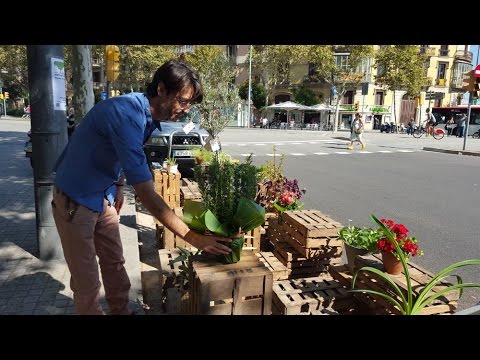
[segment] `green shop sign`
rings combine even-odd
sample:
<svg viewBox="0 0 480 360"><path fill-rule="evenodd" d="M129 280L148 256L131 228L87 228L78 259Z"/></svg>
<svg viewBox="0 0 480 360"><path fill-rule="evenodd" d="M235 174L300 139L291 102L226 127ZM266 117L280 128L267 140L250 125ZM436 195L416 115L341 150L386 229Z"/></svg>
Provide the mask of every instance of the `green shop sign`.
<svg viewBox="0 0 480 360"><path fill-rule="evenodd" d="M389 111L388 108L384 107L371 107L370 110L372 112L387 112Z"/></svg>

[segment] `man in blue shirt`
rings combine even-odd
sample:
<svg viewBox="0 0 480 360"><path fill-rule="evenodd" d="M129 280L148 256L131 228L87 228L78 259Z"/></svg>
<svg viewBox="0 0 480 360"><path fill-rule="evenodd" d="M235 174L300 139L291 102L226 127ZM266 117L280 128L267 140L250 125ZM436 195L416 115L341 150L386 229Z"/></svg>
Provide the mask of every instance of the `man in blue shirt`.
<svg viewBox="0 0 480 360"><path fill-rule="evenodd" d="M205 236L190 230L184 222L178 218L155 191L150 170L143 149L143 144L162 120L177 120L188 112L191 104L201 102L203 98L202 86L197 73L187 64L181 61L171 60L162 65L156 72L146 94L132 93L102 101L90 110L75 131L66 148L57 161L52 206L53 215L60 237L65 258L71 274L71 287L73 291L76 314L104 314L99 301L100 281L96 256L98 258L110 314L129 314L128 297L130 282L124 266L123 252L119 230L119 213L123 203L123 187L124 177L135 190L136 194L144 206L169 229L197 248L213 254L228 254L231 250L221 242L228 242L232 240L216 236Z"/></svg>

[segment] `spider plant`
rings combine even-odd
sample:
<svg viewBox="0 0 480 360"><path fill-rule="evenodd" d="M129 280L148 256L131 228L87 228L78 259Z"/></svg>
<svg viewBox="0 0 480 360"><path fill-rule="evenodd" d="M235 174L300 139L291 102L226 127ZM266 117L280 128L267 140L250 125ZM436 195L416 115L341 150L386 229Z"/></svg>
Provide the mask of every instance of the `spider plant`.
<svg viewBox="0 0 480 360"><path fill-rule="evenodd" d="M407 288L406 296L396 283L391 278L388 274L374 267L362 267L354 276L352 280L352 288L351 292L365 293L379 296L389 301L399 309L402 315L416 315L421 313L421 310L438 298L448 293L455 291L459 291L459 298L461 297L465 288L480 288L480 283L463 283L461 277L457 275L449 274L453 271L465 266L476 265L480 265L480 259L474 259L457 262L446 267L434 275L432 279L428 282L417 296L414 296L407 264L407 259L396 240L394 234L380 221L372 214L370 216L374 222L378 224L380 228L395 247L395 251L401 261L405 276ZM368 271L377 275L389 284L394 293L398 296L398 300L393 296L388 293L369 289L354 289L356 280L358 275L362 271ZM434 293L430 291L441 282L450 277L456 278L456 284L448 284L445 288Z"/></svg>

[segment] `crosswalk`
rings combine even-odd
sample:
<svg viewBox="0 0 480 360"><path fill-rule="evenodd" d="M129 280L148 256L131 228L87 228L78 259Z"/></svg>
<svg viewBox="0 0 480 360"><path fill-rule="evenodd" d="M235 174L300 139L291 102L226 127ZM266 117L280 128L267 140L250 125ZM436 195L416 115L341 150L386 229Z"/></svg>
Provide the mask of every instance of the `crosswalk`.
<svg viewBox="0 0 480 360"><path fill-rule="evenodd" d="M302 153L289 153L281 152L281 154L285 154L287 156L305 156L316 155L320 156L333 155L354 155L382 153L384 154L389 153L412 153L422 151L420 150L398 149L393 150L380 150L376 151L358 150L335 151L329 152L324 152ZM266 156L271 157L280 155L280 153L275 154L271 153L265 153L265 154L258 152L252 151L253 156ZM240 156L250 156L250 153L241 153Z"/></svg>

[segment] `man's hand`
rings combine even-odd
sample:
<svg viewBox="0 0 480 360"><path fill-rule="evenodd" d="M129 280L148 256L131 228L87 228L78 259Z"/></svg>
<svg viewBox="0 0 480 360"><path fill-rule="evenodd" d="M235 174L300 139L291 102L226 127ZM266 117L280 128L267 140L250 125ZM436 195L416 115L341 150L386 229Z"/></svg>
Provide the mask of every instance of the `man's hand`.
<svg viewBox="0 0 480 360"><path fill-rule="evenodd" d="M230 248L222 243L231 243L232 239L219 236L215 235L202 235L190 230L185 237L185 240L191 244L198 249L212 254L219 255L229 254L232 250Z"/></svg>
<svg viewBox="0 0 480 360"><path fill-rule="evenodd" d="M123 186L116 186L116 192L114 200L114 205L118 215L120 214L120 211L123 206L124 202Z"/></svg>

